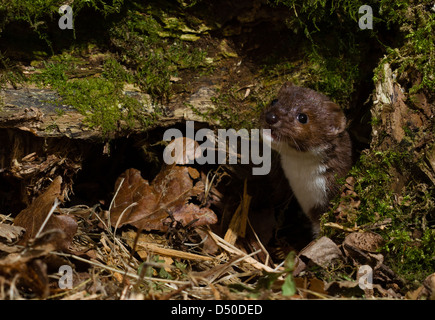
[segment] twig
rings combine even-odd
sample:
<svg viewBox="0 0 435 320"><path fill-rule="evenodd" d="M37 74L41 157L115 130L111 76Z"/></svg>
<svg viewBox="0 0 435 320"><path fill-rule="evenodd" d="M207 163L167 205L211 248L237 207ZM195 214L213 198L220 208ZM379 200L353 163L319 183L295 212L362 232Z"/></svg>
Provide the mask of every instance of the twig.
<svg viewBox="0 0 435 320"><path fill-rule="evenodd" d="M13 222L14 220L14 218L11 218L11 214L7 215L0 214L0 218L2 219L0 222L1 223L5 222L3 221L8 221Z"/></svg>
<svg viewBox="0 0 435 320"><path fill-rule="evenodd" d="M349 228L341 225L337 223L332 222L328 222L323 224L324 227L329 227L342 230L348 232L353 232L358 231L359 227L357 227Z"/></svg>

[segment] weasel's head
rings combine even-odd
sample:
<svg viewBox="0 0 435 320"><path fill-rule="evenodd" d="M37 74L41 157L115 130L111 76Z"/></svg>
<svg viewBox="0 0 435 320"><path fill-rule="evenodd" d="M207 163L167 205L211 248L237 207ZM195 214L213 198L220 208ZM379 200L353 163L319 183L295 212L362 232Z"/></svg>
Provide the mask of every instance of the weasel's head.
<svg viewBox="0 0 435 320"><path fill-rule="evenodd" d="M346 119L344 114L340 107L331 101L324 95L311 89L302 87L294 86L289 83L285 83L280 90L277 96L263 113L261 117L261 121L264 129L271 129L271 134L263 133L263 139L270 143L273 148L279 151L285 146L300 151L309 151L320 150L326 147L346 129Z"/></svg>

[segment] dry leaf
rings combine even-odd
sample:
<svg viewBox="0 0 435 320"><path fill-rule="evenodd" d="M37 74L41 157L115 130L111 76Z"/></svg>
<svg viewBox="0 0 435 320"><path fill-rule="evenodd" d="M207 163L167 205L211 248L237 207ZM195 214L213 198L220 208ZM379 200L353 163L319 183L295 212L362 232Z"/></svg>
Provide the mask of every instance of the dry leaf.
<svg viewBox="0 0 435 320"><path fill-rule="evenodd" d="M14 220L14 225L17 226L23 227L26 231L19 244L26 244L30 239L34 239L54 204L56 199L63 200L61 189L62 178L59 176L53 180L53 181L43 194L36 198L30 206L20 212ZM55 249L67 251L77 230L77 223L72 217L65 215L52 215L42 231L45 233L51 233L51 235L47 241L55 244Z"/></svg>
<svg viewBox="0 0 435 320"><path fill-rule="evenodd" d="M17 226L10 225L4 224L0 224L0 241L4 241L1 239L5 239L7 243L11 243L13 242L20 237L23 232L24 234L25 229L21 227Z"/></svg>
<svg viewBox="0 0 435 320"><path fill-rule="evenodd" d="M421 286L417 289L413 291L407 293L406 296L409 299L417 300L418 299L422 299L435 300L435 273L433 273L426 278Z"/></svg>
<svg viewBox="0 0 435 320"><path fill-rule="evenodd" d="M219 248L219 247L215 241L210 237L208 235L206 231L201 229L202 228L196 228L196 230L197 234L201 237L203 245L202 249L204 253L208 253L210 255L216 254L218 252Z"/></svg>
<svg viewBox="0 0 435 320"><path fill-rule="evenodd" d="M295 283L297 288L303 290L299 290L300 294L303 299L316 299L327 294L324 288L325 286L325 282L317 278L298 277L293 279Z"/></svg>
<svg viewBox="0 0 435 320"><path fill-rule="evenodd" d="M140 172L135 169L129 169L119 176L115 185L115 189L116 195L113 201L113 205L110 211L111 221L112 226L119 227L128 224L147 231L154 230L167 231L169 225L172 221L170 215L177 221L181 222L184 226L190 223L194 227L209 224L213 224L217 222L217 218L212 210L188 202L192 197L196 197L204 192L204 184L199 180L195 185L191 178L192 170L186 167L180 166L167 166L158 174L151 184L142 178Z"/></svg>
<svg viewBox="0 0 435 320"><path fill-rule="evenodd" d="M317 265L324 267L328 266L335 261L340 260L343 258L342 254L340 250L336 244L330 239L326 237L321 237L321 238L312 242L300 252L299 256L302 256L308 259Z"/></svg>
<svg viewBox="0 0 435 320"><path fill-rule="evenodd" d="M350 245L364 251L371 252L377 252L380 247L384 244L384 239L380 235L373 232L354 232L348 235L347 235L344 241L344 244Z"/></svg>
<svg viewBox="0 0 435 320"><path fill-rule="evenodd" d="M165 149L164 152L164 159L175 161L173 162L167 162L167 164L172 164L174 163L180 165L192 163L194 159L200 158L202 154L201 148L197 141L190 138L184 137L178 137L171 141Z"/></svg>
<svg viewBox="0 0 435 320"><path fill-rule="evenodd" d="M381 253L377 253L378 250L384 243L382 236L373 232L354 232L348 235L347 235L343 243L343 248L345 255L353 260L356 265L363 264L368 264L376 269L383 264L384 257Z"/></svg>
<svg viewBox="0 0 435 320"><path fill-rule="evenodd" d="M364 294L364 290L361 289L358 282L356 281L346 281L342 280L344 281L333 281L325 284L325 290L326 290L328 294L332 295L349 296L361 296Z"/></svg>
<svg viewBox="0 0 435 320"><path fill-rule="evenodd" d="M11 253L0 260L0 279L4 278L4 281L10 285L12 285L13 279L17 279L17 285L26 288L32 292L43 298L47 296L49 292L48 282L49 283L47 272L47 266L41 259L47 255L55 249L52 244L47 244L32 250L28 250L25 254L21 253Z"/></svg>
<svg viewBox="0 0 435 320"><path fill-rule="evenodd" d="M233 245L235 244L238 237L245 238L246 234L246 227L248 219L248 215L251 199L252 198L247 192L247 180L245 180L244 187L244 191L243 195L242 200L232 218L229 226L224 238L224 240Z"/></svg>

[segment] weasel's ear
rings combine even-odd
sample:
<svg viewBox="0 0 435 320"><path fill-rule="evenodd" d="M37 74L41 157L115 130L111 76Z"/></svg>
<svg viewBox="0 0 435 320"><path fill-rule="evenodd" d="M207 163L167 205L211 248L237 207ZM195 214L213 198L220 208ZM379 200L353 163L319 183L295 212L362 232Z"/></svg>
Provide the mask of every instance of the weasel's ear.
<svg viewBox="0 0 435 320"><path fill-rule="evenodd" d="M288 81L284 83L283 84L280 88L278 92L278 96L281 96L279 95L286 93L284 92L289 92L293 89L290 88L294 87L293 83L292 83Z"/></svg>
<svg viewBox="0 0 435 320"><path fill-rule="evenodd" d="M295 85L291 82L289 81L286 81L283 85L282 87L291 87Z"/></svg>
<svg viewBox="0 0 435 320"><path fill-rule="evenodd" d="M329 131L331 135L335 135L339 134L345 130L347 122L344 113L338 105L331 101L327 101L325 102L324 102L326 110L328 110L328 114L330 126Z"/></svg>

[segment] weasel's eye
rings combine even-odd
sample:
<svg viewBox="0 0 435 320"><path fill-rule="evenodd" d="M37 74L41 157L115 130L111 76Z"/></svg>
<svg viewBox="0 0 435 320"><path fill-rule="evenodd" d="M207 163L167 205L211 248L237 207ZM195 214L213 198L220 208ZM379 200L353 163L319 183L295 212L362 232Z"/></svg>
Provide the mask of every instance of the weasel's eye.
<svg viewBox="0 0 435 320"><path fill-rule="evenodd" d="M279 120L277 115L273 112L270 111L266 113L265 118L267 123L271 125L272 125L278 122Z"/></svg>
<svg viewBox="0 0 435 320"><path fill-rule="evenodd" d="M274 99L273 101L272 99L271 106L275 105L278 101L278 99Z"/></svg>
<svg viewBox="0 0 435 320"><path fill-rule="evenodd" d="M297 119L300 123L305 124L306 124L308 120L308 116L306 114L302 113L301 113L297 115Z"/></svg>

